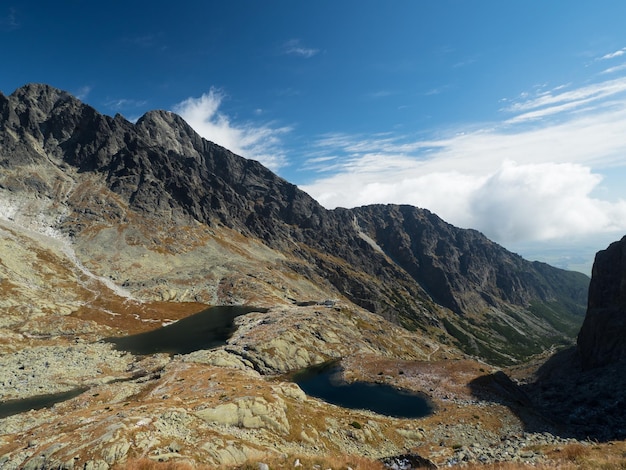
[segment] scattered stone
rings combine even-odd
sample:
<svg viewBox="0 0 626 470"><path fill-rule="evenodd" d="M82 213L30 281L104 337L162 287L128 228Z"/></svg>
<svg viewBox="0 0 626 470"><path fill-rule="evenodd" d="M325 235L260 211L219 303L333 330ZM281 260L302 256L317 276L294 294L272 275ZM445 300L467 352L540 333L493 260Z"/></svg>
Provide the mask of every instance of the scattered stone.
<svg viewBox="0 0 626 470"><path fill-rule="evenodd" d="M416 454L404 454L396 456L387 457L380 459L380 460L385 467L392 470L401 470L424 469L437 469L437 466L429 460Z"/></svg>
<svg viewBox="0 0 626 470"><path fill-rule="evenodd" d="M106 462L102 460L97 459L95 460L90 460L86 462L84 466L84 470L109 470L109 466Z"/></svg>

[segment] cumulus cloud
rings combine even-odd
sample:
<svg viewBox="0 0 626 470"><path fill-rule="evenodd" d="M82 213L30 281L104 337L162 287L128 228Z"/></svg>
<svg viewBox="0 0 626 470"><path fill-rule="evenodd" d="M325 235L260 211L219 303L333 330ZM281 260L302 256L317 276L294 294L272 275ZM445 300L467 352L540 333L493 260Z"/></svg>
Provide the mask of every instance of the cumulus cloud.
<svg viewBox="0 0 626 470"><path fill-rule="evenodd" d="M429 209L447 221L461 227L478 229L491 238L505 244L524 241L546 240L626 229L626 201L609 202L594 198L592 194L603 178L584 165L569 163L520 164L506 160L495 170L484 174L448 170L428 171L427 166L406 159L403 165L396 165L396 171L389 170L378 173L374 170L346 172L322 179L302 187L326 207L351 207L376 203L389 202L409 204Z"/></svg>
<svg viewBox="0 0 626 470"><path fill-rule="evenodd" d="M602 180L601 176L592 172L590 168L578 164L564 163L550 163L518 165L513 162L505 162L498 170L492 174L474 191L468 195L471 214L476 224L480 224L481 229L496 239L514 243L527 240L548 240L566 237L573 234L580 236L626 228L626 200L612 203L592 197L592 192Z"/></svg>
<svg viewBox="0 0 626 470"><path fill-rule="evenodd" d="M229 117L220 111L220 107L225 96L222 91L213 88L198 98L191 97L174 106L173 111L181 116L204 138L220 145L241 156L257 160L269 168L275 171L286 163L286 157L281 146L281 136L291 130L287 127L274 127L264 124L259 125L251 123L233 123Z"/></svg>
<svg viewBox="0 0 626 470"><path fill-rule="evenodd" d="M427 140L387 134L372 137L337 134L321 136L307 166L318 174L318 178L302 188L327 207L350 207L375 203L405 203L429 209L456 226L479 229L491 238L504 244L555 239L626 230L626 202L622 194L601 198L604 172L624 171L626 160L626 99L620 94L626 85L626 80L614 80L598 84L536 96L527 95L525 100L508 109L520 116L540 109L553 111L538 114L536 121L508 119L481 128L458 132L445 138Z"/></svg>

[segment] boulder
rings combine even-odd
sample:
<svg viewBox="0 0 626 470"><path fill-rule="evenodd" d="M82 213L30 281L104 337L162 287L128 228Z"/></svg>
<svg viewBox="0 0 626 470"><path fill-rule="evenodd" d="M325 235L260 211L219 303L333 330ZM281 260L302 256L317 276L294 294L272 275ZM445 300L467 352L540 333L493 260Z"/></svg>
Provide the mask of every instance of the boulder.
<svg viewBox="0 0 626 470"><path fill-rule="evenodd" d="M282 400L278 398L272 403L261 397L242 397L231 403L223 404L216 407L197 411L195 415L210 424L217 424L229 426L237 426L242 428L253 429L264 428L272 430L281 434L287 434L290 428L286 413L286 406Z"/></svg>

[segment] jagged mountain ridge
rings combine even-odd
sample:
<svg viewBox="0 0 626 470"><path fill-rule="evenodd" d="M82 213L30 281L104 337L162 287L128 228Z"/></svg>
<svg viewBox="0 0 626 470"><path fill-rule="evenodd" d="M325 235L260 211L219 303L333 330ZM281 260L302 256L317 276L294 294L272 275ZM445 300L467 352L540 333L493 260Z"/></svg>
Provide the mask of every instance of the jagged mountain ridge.
<svg viewBox="0 0 626 470"><path fill-rule="evenodd" d="M26 85L7 97L0 95L0 167L7 170L0 182L0 188L12 197L21 194L50 201L45 207L54 213L57 228L73 237L79 255L88 264L94 247L79 240L103 240L93 227L136 229L137 220L156 231L172 226L173 236L152 238L153 245L160 246L167 237L169 251L184 251L182 233L199 224L217 230L223 227L262 243L287 257L280 262L284 278L297 275L405 327L452 335L466 351L499 362L523 357L572 338L583 315L588 278L520 258L475 231L454 228L426 210L396 205L327 210L294 185L282 179L257 162L243 158L198 136L178 115L163 111L148 112L134 125L118 115L112 118L98 113L69 94L46 85ZM131 291L141 289L133 280L136 273L128 267L108 275L120 277ZM222 289L237 290L236 285L224 285L224 277L213 280ZM175 285L177 281L164 275L161 283ZM511 340L522 346L519 351L510 351ZM143 233L135 244L152 240ZM191 243L204 243L190 234ZM284 300L295 300L286 294Z"/></svg>
<svg viewBox="0 0 626 470"><path fill-rule="evenodd" d="M526 305L535 300L549 301L558 299L562 294L559 290L569 287L574 289L568 293L574 301L580 301L586 294L582 286L566 281L568 276L544 263L530 263L518 255L507 251L475 230L454 227L428 211L410 206L388 206L374 205L353 209L360 225L367 228L383 249L387 253L415 279L430 292L439 303L458 313L477 311L489 306L498 306L502 304ZM582 277L573 273L572 278Z"/></svg>

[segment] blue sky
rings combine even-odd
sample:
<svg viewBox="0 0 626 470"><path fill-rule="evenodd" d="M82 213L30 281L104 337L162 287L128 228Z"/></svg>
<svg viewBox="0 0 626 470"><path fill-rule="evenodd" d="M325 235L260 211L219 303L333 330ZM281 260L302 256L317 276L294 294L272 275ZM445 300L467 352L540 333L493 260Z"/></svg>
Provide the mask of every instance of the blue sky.
<svg viewBox="0 0 626 470"><path fill-rule="evenodd" d="M328 208L376 203L406 203L430 209L455 226L477 229L514 252L560 266L589 272L594 253L626 233L626 1L462 0L332 1L109 1L63 0L57 1L0 1L0 42L3 51L0 90L7 95L28 82L43 82L67 90L106 115L120 113L133 121L151 108L177 111L201 134L243 156L259 160L286 179L303 188Z"/></svg>

